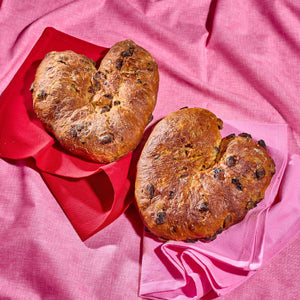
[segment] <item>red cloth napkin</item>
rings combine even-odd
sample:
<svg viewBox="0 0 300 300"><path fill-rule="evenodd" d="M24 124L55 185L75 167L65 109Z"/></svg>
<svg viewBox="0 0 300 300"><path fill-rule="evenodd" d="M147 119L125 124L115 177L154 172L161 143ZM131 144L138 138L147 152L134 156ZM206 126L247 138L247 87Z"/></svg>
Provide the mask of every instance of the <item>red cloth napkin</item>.
<svg viewBox="0 0 300 300"><path fill-rule="evenodd" d="M127 177L132 156L131 152L117 161L110 164L101 164L87 161L66 152L53 137L45 130L33 111L31 94L29 90L34 78L37 67L46 54L51 51L61 51L69 49L93 59L97 62L106 54L107 48L94 45L51 28L47 27L18 71L11 82L1 96L0 107L0 156L4 158L19 159L34 158L36 167L40 173L82 240L86 239L115 220L118 216L124 212L130 203L126 196L130 186L130 182Z"/></svg>

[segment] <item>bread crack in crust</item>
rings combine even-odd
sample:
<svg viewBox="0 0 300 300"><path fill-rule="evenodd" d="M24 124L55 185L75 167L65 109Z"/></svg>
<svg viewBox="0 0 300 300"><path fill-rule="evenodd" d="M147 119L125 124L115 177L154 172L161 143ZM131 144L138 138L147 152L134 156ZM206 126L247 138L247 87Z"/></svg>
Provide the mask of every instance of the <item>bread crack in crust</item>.
<svg viewBox="0 0 300 300"><path fill-rule="evenodd" d="M222 139L220 132L222 128L222 121L209 111L201 108L186 108L172 113L157 124L145 144L138 163L135 190L136 203L145 225L153 234L165 239L193 241L199 240L208 241L214 240L219 233L242 220L248 211L257 205L264 197L265 192L275 171L275 163L268 153L264 141L255 142L249 134L242 133L238 136L232 134Z"/></svg>
<svg viewBox="0 0 300 300"><path fill-rule="evenodd" d="M59 52L54 51L47 54L38 67L31 89L33 97L33 107L36 114L46 129L53 134L62 146L74 154L79 155L87 159L103 163L107 163L117 160L135 148L139 143L156 104L159 81L158 67L151 54L130 40L126 40L117 43L111 48L102 60L97 70L94 61L70 50Z"/></svg>

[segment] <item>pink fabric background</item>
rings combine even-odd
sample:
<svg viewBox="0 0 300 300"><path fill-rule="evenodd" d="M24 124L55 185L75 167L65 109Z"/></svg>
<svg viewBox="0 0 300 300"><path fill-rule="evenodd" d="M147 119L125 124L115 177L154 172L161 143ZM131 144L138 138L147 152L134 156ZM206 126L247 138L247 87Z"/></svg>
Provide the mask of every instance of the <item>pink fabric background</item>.
<svg viewBox="0 0 300 300"><path fill-rule="evenodd" d="M4 90L45 28L49 26L96 44L107 47L122 39L131 38L151 52L158 63L161 75L158 103L154 113L155 121L172 111L187 105L208 108L223 119L271 123L285 123L289 125L288 140L290 153L300 154L300 129L298 125L300 118L299 92L300 88L299 68L300 64L300 4L294 0L271 1L264 0L218 1L173 1L169 0L155 1L92 1L27 1L5 0L0 3L0 42L1 46L0 65L0 93ZM142 226L133 206L112 224L88 240L82 243L53 197L37 173L20 161L1 161L0 172L0 299L138 299ZM221 299L298 299L300 282L299 269L300 235L296 238L265 266L257 271L251 278Z"/></svg>

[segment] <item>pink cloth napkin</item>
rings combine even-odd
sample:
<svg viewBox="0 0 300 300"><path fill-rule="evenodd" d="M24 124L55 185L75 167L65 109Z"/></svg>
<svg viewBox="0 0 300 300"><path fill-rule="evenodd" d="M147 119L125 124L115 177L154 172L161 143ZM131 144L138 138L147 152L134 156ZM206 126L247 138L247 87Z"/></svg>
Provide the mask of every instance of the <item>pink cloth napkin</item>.
<svg viewBox="0 0 300 300"><path fill-rule="evenodd" d="M228 121L224 123L223 136L233 133L249 132L257 140L261 138L265 140L268 146L268 150L276 165L276 172L266 192L264 200L248 213L243 221L233 226L218 236L216 240L209 243L197 242L193 244L177 241L168 241L164 243L155 238L151 233L145 232L143 248L142 269L140 292L141 296L152 299L198 299L207 294L212 290L218 295L226 294L241 284L256 270L269 260L292 238L300 231L300 207L298 202L300 194L299 179L295 174L300 165L300 156L295 156L290 160L291 170L285 173L286 166L288 161L287 140L287 125L262 124ZM292 192L282 195L281 199L276 199L283 176L286 184ZM286 230L282 230L283 223Z"/></svg>

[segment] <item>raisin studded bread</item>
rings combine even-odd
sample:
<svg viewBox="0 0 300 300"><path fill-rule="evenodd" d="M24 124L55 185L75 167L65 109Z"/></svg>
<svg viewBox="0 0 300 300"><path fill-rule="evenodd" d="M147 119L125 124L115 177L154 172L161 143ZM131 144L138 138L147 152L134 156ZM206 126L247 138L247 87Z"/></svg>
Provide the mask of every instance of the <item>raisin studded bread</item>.
<svg viewBox="0 0 300 300"><path fill-rule="evenodd" d="M145 225L153 234L165 239L194 241L199 239L203 241L209 241L215 239L217 235L232 225L242 220L248 211L254 207L261 201L275 171L274 161L267 152L265 143L261 140L256 143L249 134L243 133L238 136L234 134L222 139L220 132L222 121L209 111L201 108L186 108L172 113L158 123L153 130L144 147L138 163L135 191L136 203Z"/></svg>

